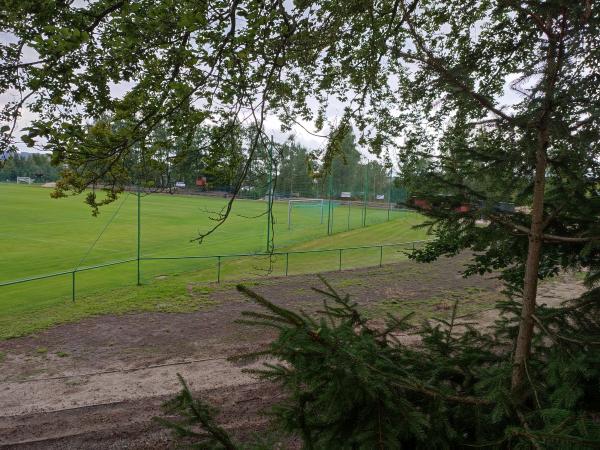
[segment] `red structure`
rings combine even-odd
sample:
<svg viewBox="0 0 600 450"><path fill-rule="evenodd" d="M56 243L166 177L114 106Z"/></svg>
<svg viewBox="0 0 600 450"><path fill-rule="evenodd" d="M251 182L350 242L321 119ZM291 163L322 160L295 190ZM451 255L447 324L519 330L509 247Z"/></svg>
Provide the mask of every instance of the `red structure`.
<svg viewBox="0 0 600 450"><path fill-rule="evenodd" d="M451 209L456 212L461 213L467 213L473 210L473 205L469 203L462 203L458 206L454 206L454 207L450 204L445 203L435 203L436 208ZM433 209L433 206L428 200L420 198L412 198L411 203L418 209L425 210L429 210Z"/></svg>
<svg viewBox="0 0 600 450"><path fill-rule="evenodd" d="M414 206L420 209L427 210L431 210L432 208L431 204L426 200L424 199L413 199L413 202Z"/></svg>

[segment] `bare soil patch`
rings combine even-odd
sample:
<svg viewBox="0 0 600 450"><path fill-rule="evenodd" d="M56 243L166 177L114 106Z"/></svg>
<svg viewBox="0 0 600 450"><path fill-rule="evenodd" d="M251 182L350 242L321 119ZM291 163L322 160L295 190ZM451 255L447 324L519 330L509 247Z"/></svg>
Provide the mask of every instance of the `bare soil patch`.
<svg viewBox="0 0 600 450"><path fill-rule="evenodd" d="M95 317L53 328L34 335L0 342L0 354L4 355L0 363L0 446L11 448L165 448L173 445L169 435L152 421L152 417L161 414L160 404L179 389L175 373L183 374L193 390L201 393L222 409L222 421L240 437L267 428L267 419L257 412L268 408L280 394L276 387L257 382L242 371L243 366L226 361L228 357L257 349L271 340L274 334L262 329L251 328L235 323L242 311L258 308L240 295L232 284L207 285L208 297L215 305L190 313L146 313ZM387 312L402 313L410 309L420 309L420 319L448 313L454 298L464 299L464 312L480 314L483 327L495 319L493 313L480 313L492 307L499 295L500 283L491 277L462 278L460 271L465 259L461 256L426 265L408 261L383 267L325 273L329 282L342 293L348 293L374 320ZM287 277L250 280L245 283L270 300L285 307L313 311L322 305L322 297L310 288L323 286L314 274ZM548 288L547 300L557 302L577 295L580 282L572 276ZM286 441L285 448L293 448L297 443Z"/></svg>

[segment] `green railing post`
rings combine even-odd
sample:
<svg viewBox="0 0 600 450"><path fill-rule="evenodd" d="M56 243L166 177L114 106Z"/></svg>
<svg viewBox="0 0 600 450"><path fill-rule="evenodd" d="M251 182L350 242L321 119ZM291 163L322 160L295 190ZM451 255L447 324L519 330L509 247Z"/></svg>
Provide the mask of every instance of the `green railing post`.
<svg viewBox="0 0 600 450"><path fill-rule="evenodd" d="M75 302L75 277L76 271L73 271L72 274L72 302Z"/></svg>
<svg viewBox="0 0 600 450"><path fill-rule="evenodd" d="M288 276L289 259L289 252L287 252L286 255L285 272L285 276Z"/></svg>
<svg viewBox="0 0 600 450"><path fill-rule="evenodd" d="M221 273L221 256L217 256L217 283L220 283Z"/></svg>
<svg viewBox="0 0 600 450"><path fill-rule="evenodd" d="M380 246L380 254L379 267L382 267L383 255L383 246Z"/></svg>
<svg viewBox="0 0 600 450"><path fill-rule="evenodd" d="M339 252L339 271L343 270L342 269L342 250L340 247Z"/></svg>
<svg viewBox="0 0 600 450"><path fill-rule="evenodd" d="M141 284L140 261L141 259L141 193L140 184L138 180L137 193L137 285L140 286Z"/></svg>

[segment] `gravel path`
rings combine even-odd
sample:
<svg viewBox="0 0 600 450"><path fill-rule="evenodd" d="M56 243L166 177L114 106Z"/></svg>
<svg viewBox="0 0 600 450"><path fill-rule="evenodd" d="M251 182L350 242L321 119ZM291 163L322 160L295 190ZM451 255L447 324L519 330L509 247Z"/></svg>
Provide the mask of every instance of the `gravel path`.
<svg viewBox="0 0 600 450"><path fill-rule="evenodd" d="M227 357L256 349L271 340L274 334L234 323L242 311L257 308L238 293L232 285L211 285L210 299L215 301L215 306L190 313L148 313L93 317L76 323L61 325L32 336L0 342L0 351L6 355L0 367L0 446L8 448L167 448L172 445L169 435L151 419L161 413L160 404L179 390L176 374L181 373L194 391L199 392L221 409L221 421L239 437L266 428L267 420L261 413L281 395L276 387L259 382L242 372L244 366L227 362ZM462 278L459 272L464 259L441 259L433 264L421 265L408 261L383 267L327 273L326 277L340 292L347 293L365 310L380 312L392 306L425 302L434 310L448 309L447 297L477 292L477 308L488 309L498 297L500 286L496 280L482 277ZM322 285L315 275L303 275L284 278L269 278L247 282L257 291L280 305L310 311L321 306L321 296L309 288ZM541 286L541 300L551 305L580 294L583 289L575 278L567 278ZM495 312L487 311L474 316L484 327L494 321ZM289 440L284 447L293 449L298 444Z"/></svg>

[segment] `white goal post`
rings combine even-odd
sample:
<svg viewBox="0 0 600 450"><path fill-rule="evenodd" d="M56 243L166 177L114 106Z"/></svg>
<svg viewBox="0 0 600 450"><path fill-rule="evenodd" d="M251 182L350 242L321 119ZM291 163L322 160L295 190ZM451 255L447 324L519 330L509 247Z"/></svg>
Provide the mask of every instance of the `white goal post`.
<svg viewBox="0 0 600 450"><path fill-rule="evenodd" d="M33 181L31 177L17 177L17 184L22 183L32 184Z"/></svg>
<svg viewBox="0 0 600 450"><path fill-rule="evenodd" d="M288 229L291 229L292 223L292 212L294 205L299 206L320 208L320 224L323 224L324 214L324 199L290 199L288 202Z"/></svg>

